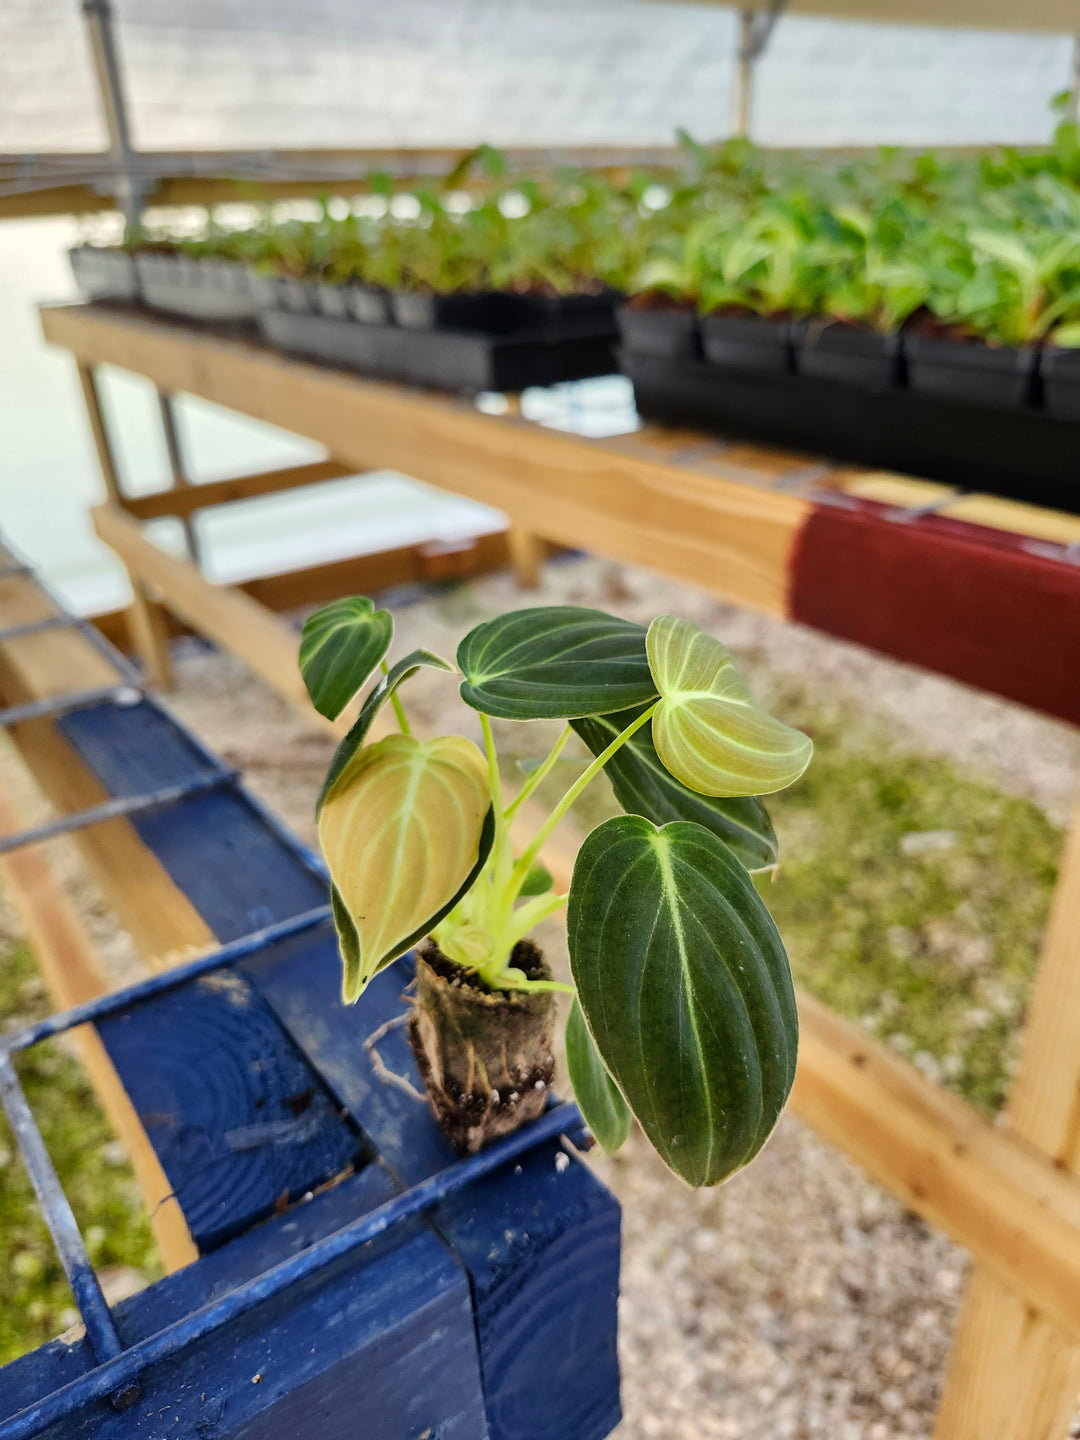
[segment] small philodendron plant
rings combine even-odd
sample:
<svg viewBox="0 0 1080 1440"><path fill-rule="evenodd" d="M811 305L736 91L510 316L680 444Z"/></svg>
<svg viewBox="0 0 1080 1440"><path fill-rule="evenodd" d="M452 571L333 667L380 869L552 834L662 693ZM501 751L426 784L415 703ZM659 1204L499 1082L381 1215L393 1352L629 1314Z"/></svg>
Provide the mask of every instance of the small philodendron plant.
<svg viewBox="0 0 1080 1440"><path fill-rule="evenodd" d="M668 1166L693 1186L718 1184L754 1157L775 1125L794 1079L798 1018L786 953L750 875L776 865L777 840L760 796L792 784L810 762L811 741L759 708L727 649L688 620L664 614L645 627L598 611L564 606L524 609L481 624L464 637L457 652L461 698L479 714L486 752L459 734L419 739L410 730L398 687L421 667L455 668L429 651L417 650L388 666L393 620L364 597L339 600L314 614L304 627L299 662L312 702L328 718L336 718L378 669L382 672L331 763L316 806L344 969L343 997L351 1004L380 970L417 945L417 1001L409 1022L410 1039L437 1118L457 1149L467 1153L540 1113L552 1080L555 991L574 994L566 1035L570 1079L583 1114L601 1146L614 1151L627 1136L633 1115ZM556 893L540 859L543 846L576 799L603 770L624 813L597 826L580 846L568 895ZM504 795L490 720L565 720L563 731L512 799ZM511 843L510 822L557 764L575 732L594 756L517 854ZM572 987L554 981L529 932L566 905ZM388 701L401 731L368 743L372 722Z"/></svg>

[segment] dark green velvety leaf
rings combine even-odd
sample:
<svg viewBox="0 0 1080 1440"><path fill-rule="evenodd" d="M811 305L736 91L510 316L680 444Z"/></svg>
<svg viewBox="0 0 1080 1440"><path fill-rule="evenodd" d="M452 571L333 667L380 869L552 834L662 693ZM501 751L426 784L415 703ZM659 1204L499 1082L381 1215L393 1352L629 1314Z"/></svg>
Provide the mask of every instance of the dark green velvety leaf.
<svg viewBox="0 0 1080 1440"><path fill-rule="evenodd" d="M589 1032L579 1003L575 1000L567 1021L566 1032L566 1053L569 1076L577 1103L592 1134L605 1152L612 1153L619 1149L628 1136L632 1121L630 1109L605 1068Z"/></svg>
<svg viewBox="0 0 1080 1440"><path fill-rule="evenodd" d="M348 1004L359 992L361 987L360 972L360 944L352 918L336 886L331 883L330 894L333 917L338 936L339 950L343 965L342 984L342 999Z"/></svg>
<svg viewBox="0 0 1080 1440"><path fill-rule="evenodd" d="M315 612L304 624L299 652L299 665L305 685L317 711L331 720L336 719L386 655L393 637L393 620L388 610L376 610L368 597L357 596L339 599Z"/></svg>
<svg viewBox="0 0 1080 1440"><path fill-rule="evenodd" d="M463 639L456 655L463 676L461 694L466 703L489 715L507 719L566 718L603 713L643 703L658 696L645 649L646 628L598 611L563 605L520 610L479 625Z"/></svg>
<svg viewBox="0 0 1080 1440"><path fill-rule="evenodd" d="M788 1096L795 1072L798 1024L790 970L780 937L745 868L714 833L695 823L678 821L659 827L644 817L620 816L592 831L579 852L569 898L567 924L572 973L590 1033L606 1066L652 1144L672 1170L694 1186L718 1184L752 1159L768 1138Z"/></svg>
<svg viewBox="0 0 1080 1440"><path fill-rule="evenodd" d="M678 781L662 764L652 741L650 725L645 725L629 739L604 767L617 801L627 813L643 816L660 826L676 820L692 821L705 826L725 842L749 870L762 869L777 863L777 838L764 805L758 797L715 798L699 794ZM640 707L615 714L576 718L570 722L593 754L598 756L620 732L626 729L645 707Z"/></svg>
<svg viewBox="0 0 1080 1440"><path fill-rule="evenodd" d="M519 893L522 898L528 898L545 894L553 888L554 881L550 871L538 861L531 865L524 882Z"/></svg>
<svg viewBox="0 0 1080 1440"><path fill-rule="evenodd" d="M377 714L399 685L416 673L421 666L428 666L452 672L454 666L426 649L416 649L393 665L367 697L356 720L340 743L332 759L316 803L316 816L320 813L329 792L365 739Z"/></svg>

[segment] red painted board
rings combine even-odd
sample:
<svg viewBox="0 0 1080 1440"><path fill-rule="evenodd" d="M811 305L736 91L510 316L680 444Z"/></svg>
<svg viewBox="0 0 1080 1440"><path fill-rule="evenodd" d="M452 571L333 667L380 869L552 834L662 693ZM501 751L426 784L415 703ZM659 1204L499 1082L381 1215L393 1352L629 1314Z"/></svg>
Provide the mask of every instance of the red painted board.
<svg viewBox="0 0 1080 1440"><path fill-rule="evenodd" d="M936 526L927 518L900 524L865 509L822 506L810 514L794 556L789 607L791 619L1080 724L1080 567L1066 560L1033 555L995 535L991 544L978 526Z"/></svg>

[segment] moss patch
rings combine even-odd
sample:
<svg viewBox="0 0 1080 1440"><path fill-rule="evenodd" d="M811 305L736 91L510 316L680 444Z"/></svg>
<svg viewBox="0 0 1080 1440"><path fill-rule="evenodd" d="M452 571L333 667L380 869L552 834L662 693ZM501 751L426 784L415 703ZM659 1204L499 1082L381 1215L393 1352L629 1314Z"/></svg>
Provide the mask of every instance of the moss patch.
<svg viewBox="0 0 1080 1440"><path fill-rule="evenodd" d="M112 1131L77 1060L60 1043L38 1045L21 1057L18 1067L23 1086L64 1189L72 1205L93 1263L107 1283L112 1267L124 1267L123 1279L131 1281L130 1268L147 1282L162 1273L156 1247L127 1158ZM6 1362L54 1337L78 1319L74 1303L4 1115L0 1110L0 1361ZM49 1004L30 952L20 943L0 940L0 1012L9 1028L19 1027L49 1012Z"/></svg>

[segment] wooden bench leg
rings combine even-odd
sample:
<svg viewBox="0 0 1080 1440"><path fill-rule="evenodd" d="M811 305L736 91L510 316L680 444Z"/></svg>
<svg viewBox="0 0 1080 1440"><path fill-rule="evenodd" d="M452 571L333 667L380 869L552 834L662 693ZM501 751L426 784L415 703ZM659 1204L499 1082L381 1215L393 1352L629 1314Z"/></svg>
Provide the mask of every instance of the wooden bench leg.
<svg viewBox="0 0 1080 1440"><path fill-rule="evenodd" d="M976 1271L970 1284L954 1346L936 1430L936 1440L1064 1440L1080 1396L1080 1349L1053 1324L984 1272ZM1007 1110L1009 1128L1053 1158L1059 1167L1080 1174L1080 814L1076 815L1065 851L1039 970L1030 1005L1022 1065L1016 1077Z"/></svg>
<svg viewBox="0 0 1080 1440"><path fill-rule="evenodd" d="M164 613L160 605L150 598L143 584L129 570L129 578L132 589L132 602L126 613L126 621L132 649L140 660L151 684L164 692L175 689L175 676L171 660L167 627Z"/></svg>
<svg viewBox="0 0 1080 1440"><path fill-rule="evenodd" d="M127 614L127 623L132 648L141 660L151 683L164 691L174 688L174 677L170 659L167 632L161 611L150 598L143 584L129 569L128 576L132 591L132 602ZM125 498L121 487L93 368L80 362L78 370L92 436L105 488L110 501L123 506ZM165 397L161 397L163 420L166 414L172 419ZM173 448L170 444L170 463L173 463ZM173 472L179 462L178 452Z"/></svg>
<svg viewBox="0 0 1080 1440"><path fill-rule="evenodd" d="M517 526L511 526L507 533L507 539L511 561L520 589L535 589L539 588L546 551L545 542L534 534Z"/></svg>

